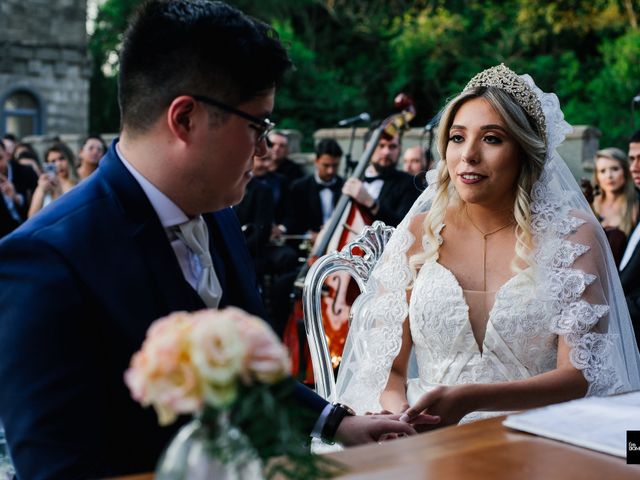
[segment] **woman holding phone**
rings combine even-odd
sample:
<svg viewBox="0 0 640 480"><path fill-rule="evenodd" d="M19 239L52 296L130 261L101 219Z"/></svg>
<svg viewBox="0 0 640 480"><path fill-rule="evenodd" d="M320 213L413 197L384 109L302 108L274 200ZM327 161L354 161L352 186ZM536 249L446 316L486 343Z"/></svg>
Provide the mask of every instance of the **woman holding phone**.
<svg viewBox="0 0 640 480"><path fill-rule="evenodd" d="M74 164L74 157L70 148L62 142L58 142L51 146L45 153L45 162L43 168L43 173L40 175L37 188L34 192L28 215L30 218L54 200L73 188L77 184L78 179Z"/></svg>

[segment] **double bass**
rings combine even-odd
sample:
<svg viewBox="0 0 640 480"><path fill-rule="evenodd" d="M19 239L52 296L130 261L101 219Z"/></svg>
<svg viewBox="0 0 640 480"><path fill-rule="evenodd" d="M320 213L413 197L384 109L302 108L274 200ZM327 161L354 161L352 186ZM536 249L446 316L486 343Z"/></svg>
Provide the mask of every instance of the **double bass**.
<svg viewBox="0 0 640 480"><path fill-rule="evenodd" d="M294 285L294 305L284 330L284 342L290 350L292 365L292 374L308 385L313 385L314 381L310 355L303 324L302 291L305 277L311 265L319 258L328 252L338 250L359 235L363 228L373 222L370 212L357 203L348 195L342 194L335 207L329 220L320 233L306 264L301 268ZM351 305L360 292L348 273L337 272L326 279L322 303L322 318L332 364L334 371L339 366L348 331L348 319ZM351 176L360 180L364 177L365 172L383 134L392 137L409 128L409 123L416 116L412 100L408 95L401 93L394 100L394 107L401 111L386 118L373 132Z"/></svg>

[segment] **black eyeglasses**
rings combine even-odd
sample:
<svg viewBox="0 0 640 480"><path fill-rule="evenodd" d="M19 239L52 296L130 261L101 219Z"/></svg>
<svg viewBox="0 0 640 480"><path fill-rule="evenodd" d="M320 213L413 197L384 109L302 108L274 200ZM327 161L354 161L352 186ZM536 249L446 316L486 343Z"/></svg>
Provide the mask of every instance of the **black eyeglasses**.
<svg viewBox="0 0 640 480"><path fill-rule="evenodd" d="M226 104L205 96L199 95L190 95L196 100L219 108L229 113L231 113L243 118L251 122L250 127L258 132L257 143L259 143L267 139L269 134L275 128L275 123L267 118L262 119Z"/></svg>

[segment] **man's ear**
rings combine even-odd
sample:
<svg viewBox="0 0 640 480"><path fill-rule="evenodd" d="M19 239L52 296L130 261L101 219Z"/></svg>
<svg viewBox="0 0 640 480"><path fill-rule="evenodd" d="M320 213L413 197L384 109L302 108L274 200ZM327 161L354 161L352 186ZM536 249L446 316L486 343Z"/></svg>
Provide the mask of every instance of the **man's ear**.
<svg viewBox="0 0 640 480"><path fill-rule="evenodd" d="M188 142L194 128L195 124L196 101L191 96L179 96L174 99L169 106L166 115L167 126L176 137L184 142Z"/></svg>

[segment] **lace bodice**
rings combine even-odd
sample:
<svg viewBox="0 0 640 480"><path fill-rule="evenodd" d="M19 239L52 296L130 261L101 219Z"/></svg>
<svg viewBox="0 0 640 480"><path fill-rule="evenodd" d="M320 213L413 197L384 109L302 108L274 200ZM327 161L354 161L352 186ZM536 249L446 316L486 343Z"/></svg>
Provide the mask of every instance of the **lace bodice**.
<svg viewBox="0 0 640 480"><path fill-rule="evenodd" d="M410 302L410 325L420 378L423 382L436 384L489 383L523 379L555 368L557 349L557 337L551 330L552 317L539 301L533 300L533 283L524 271L513 277L499 289L495 296L495 302L489 313L486 330L481 351L474 337L469 320L469 310L462 289L454 275L445 267L433 260L422 267L416 279Z"/></svg>

